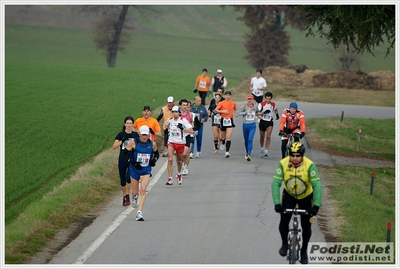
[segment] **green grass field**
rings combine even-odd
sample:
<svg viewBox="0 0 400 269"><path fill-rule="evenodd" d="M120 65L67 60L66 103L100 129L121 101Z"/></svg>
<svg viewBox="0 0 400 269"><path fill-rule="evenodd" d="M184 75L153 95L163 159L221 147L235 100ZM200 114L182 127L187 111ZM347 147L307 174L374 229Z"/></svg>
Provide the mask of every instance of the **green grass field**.
<svg viewBox="0 0 400 269"><path fill-rule="evenodd" d="M214 75L216 69L221 68L228 79L230 87L238 84L241 80L254 74L254 70L243 58L246 52L240 37L246 28L236 28L238 22L228 23L229 19L236 18L237 14L220 13L223 23L218 24L219 20L212 21L212 14L206 17L208 24L203 33L193 36L184 36L189 30L181 29L174 34L162 33L162 29L172 29L172 25L161 23L162 27L152 22L158 33L139 33L131 36L131 42L125 47L125 51L118 53L116 68L107 68L105 58L100 51L96 51L90 30L68 29L14 25L6 25L5 30L5 223L7 228L20 216L24 214L30 215L27 209L37 207L36 203L76 172L84 164L90 162L103 150L111 147L115 135L120 131L124 119L128 114L135 118L140 117L143 105L151 105L154 109L166 103L166 96L172 95L177 99L195 97L192 91L195 79L203 67L208 68L210 76ZM292 37L294 51L288 56L296 64L303 63L309 67L329 71L330 66L325 68L314 67L314 64L330 57L324 47L312 50L312 55L304 40L296 40ZM369 71L386 70L392 69L394 58L383 61L377 59L374 63L377 68ZM209 9L203 8L195 13L186 12L200 24ZM214 29L216 24L227 30L225 36L208 34L206 29ZM183 16L179 16L179 20L166 20L182 25ZM21 262L21 257L14 262Z"/></svg>

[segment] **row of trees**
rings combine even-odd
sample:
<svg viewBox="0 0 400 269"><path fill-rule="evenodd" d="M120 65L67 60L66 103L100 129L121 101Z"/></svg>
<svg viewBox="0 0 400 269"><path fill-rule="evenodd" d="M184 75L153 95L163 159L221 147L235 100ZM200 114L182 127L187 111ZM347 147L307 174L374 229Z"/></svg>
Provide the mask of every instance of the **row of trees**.
<svg viewBox="0 0 400 269"><path fill-rule="evenodd" d="M287 57L290 49L290 38L285 28L289 26L304 32L306 36L313 36L318 35L326 38L333 48L341 50L341 60L343 68L349 68L349 63L354 62L354 58L366 51L373 54L373 48L388 43L386 56L394 49L395 39L395 5L294 5L290 6L278 5L233 5L234 10L243 14L239 19L244 22L246 26L250 28L250 33L244 36L246 49L248 53L245 57L253 67L258 68L271 65L284 66L289 64ZM114 67L118 50L122 50L124 44L128 43L128 35L122 30L128 27L125 24L129 5L121 6L83 6L83 10L87 12L100 12L103 16L94 29L95 34L94 38L97 48L105 51L108 67ZM156 11L149 6L132 6L139 14L156 15ZM225 5L220 7L224 9Z"/></svg>

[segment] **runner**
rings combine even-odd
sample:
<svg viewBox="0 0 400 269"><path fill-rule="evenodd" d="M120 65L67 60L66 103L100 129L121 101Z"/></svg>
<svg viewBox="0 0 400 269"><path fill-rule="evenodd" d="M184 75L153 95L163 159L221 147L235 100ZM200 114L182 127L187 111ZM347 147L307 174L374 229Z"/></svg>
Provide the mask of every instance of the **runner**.
<svg viewBox="0 0 400 269"><path fill-rule="evenodd" d="M275 103L271 101L273 94L270 92L266 92L264 101L258 104L258 109L260 112L258 116L259 120L260 148L260 157L268 156L268 151L270 146L271 140L271 134L273 129L274 121L274 113L277 121L279 118L279 113ZM264 139L265 141L265 149L264 146Z"/></svg>
<svg viewBox="0 0 400 269"><path fill-rule="evenodd" d="M186 140L183 133L193 133L192 125L185 119L180 117L179 114L180 110L179 106L174 106L172 109L173 116L169 119L168 119L166 123L168 127L169 131L168 148L168 166L167 164L168 172L168 179L165 185L173 185L173 180L172 176L173 172L173 164L174 152L176 152L177 174L178 184L181 185L182 183L182 174L181 176L182 164L183 153L185 146Z"/></svg>
<svg viewBox="0 0 400 269"><path fill-rule="evenodd" d="M221 114L221 128L220 126L221 134L221 144L220 149L223 150L225 149L225 158L229 158L230 156L229 150L231 145L231 137L233 132L233 128L235 127L233 120L233 116L236 112L237 108L235 102L231 100L231 91L225 91L225 100L220 102L214 111L217 113ZM226 143L226 148L225 146Z"/></svg>
<svg viewBox="0 0 400 269"><path fill-rule="evenodd" d="M158 123L161 119L163 119L163 123L164 143L164 151L162 155L163 157L167 157L167 149L168 133L168 129L165 123L171 116L172 118L172 113L171 111L173 106L175 106L173 96L169 96L167 99L167 105L163 106L160 113L157 119Z"/></svg>
<svg viewBox="0 0 400 269"><path fill-rule="evenodd" d="M211 119L212 130L213 134L214 150L213 154L217 154L220 147L221 139L220 129L221 119L221 115L217 113L213 112L218 104L222 99L222 98L221 94L217 92L215 95L214 99L211 100L208 110L209 116L209 122ZM223 91L220 88L219 91Z"/></svg>

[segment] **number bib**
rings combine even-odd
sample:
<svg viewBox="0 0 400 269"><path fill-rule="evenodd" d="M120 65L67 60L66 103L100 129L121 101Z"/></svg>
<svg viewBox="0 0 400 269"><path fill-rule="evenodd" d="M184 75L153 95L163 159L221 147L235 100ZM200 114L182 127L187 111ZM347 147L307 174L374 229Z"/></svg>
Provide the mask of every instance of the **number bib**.
<svg viewBox="0 0 400 269"><path fill-rule="evenodd" d="M248 121L254 121L255 119L255 111L252 111L248 114L246 114L245 119Z"/></svg>
<svg viewBox="0 0 400 269"><path fill-rule="evenodd" d="M230 127L228 126L232 126L232 122L231 118L223 118L222 122L223 126Z"/></svg>
<svg viewBox="0 0 400 269"><path fill-rule="evenodd" d="M206 81L202 80L199 82L199 87L202 88L206 88Z"/></svg>
<svg viewBox="0 0 400 269"><path fill-rule="evenodd" d="M217 115L214 115L213 119L213 123L216 124L220 124L221 120L221 115L219 114L215 114Z"/></svg>
<svg viewBox="0 0 400 269"><path fill-rule="evenodd" d="M268 114L263 114L263 120L267 121L271 121L272 120L272 116L271 113L266 113Z"/></svg>
<svg viewBox="0 0 400 269"><path fill-rule="evenodd" d="M169 135L172 137L181 137L181 130L178 128L171 128Z"/></svg>
<svg viewBox="0 0 400 269"><path fill-rule="evenodd" d="M144 167L148 166L149 165L150 155L151 154L143 153L138 153L137 156L137 160L135 161L140 162L141 162L141 166Z"/></svg>

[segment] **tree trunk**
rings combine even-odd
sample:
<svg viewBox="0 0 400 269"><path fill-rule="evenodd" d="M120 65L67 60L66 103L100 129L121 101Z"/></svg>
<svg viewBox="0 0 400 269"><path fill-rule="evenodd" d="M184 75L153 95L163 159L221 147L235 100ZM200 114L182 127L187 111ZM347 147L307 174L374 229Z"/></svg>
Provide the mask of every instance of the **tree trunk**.
<svg viewBox="0 0 400 269"><path fill-rule="evenodd" d="M113 67L115 66L117 53L120 39L123 25L125 20L129 5L124 5L120 15L118 19L114 24L114 31L115 29L114 35L112 39L108 48L107 55L108 67Z"/></svg>

